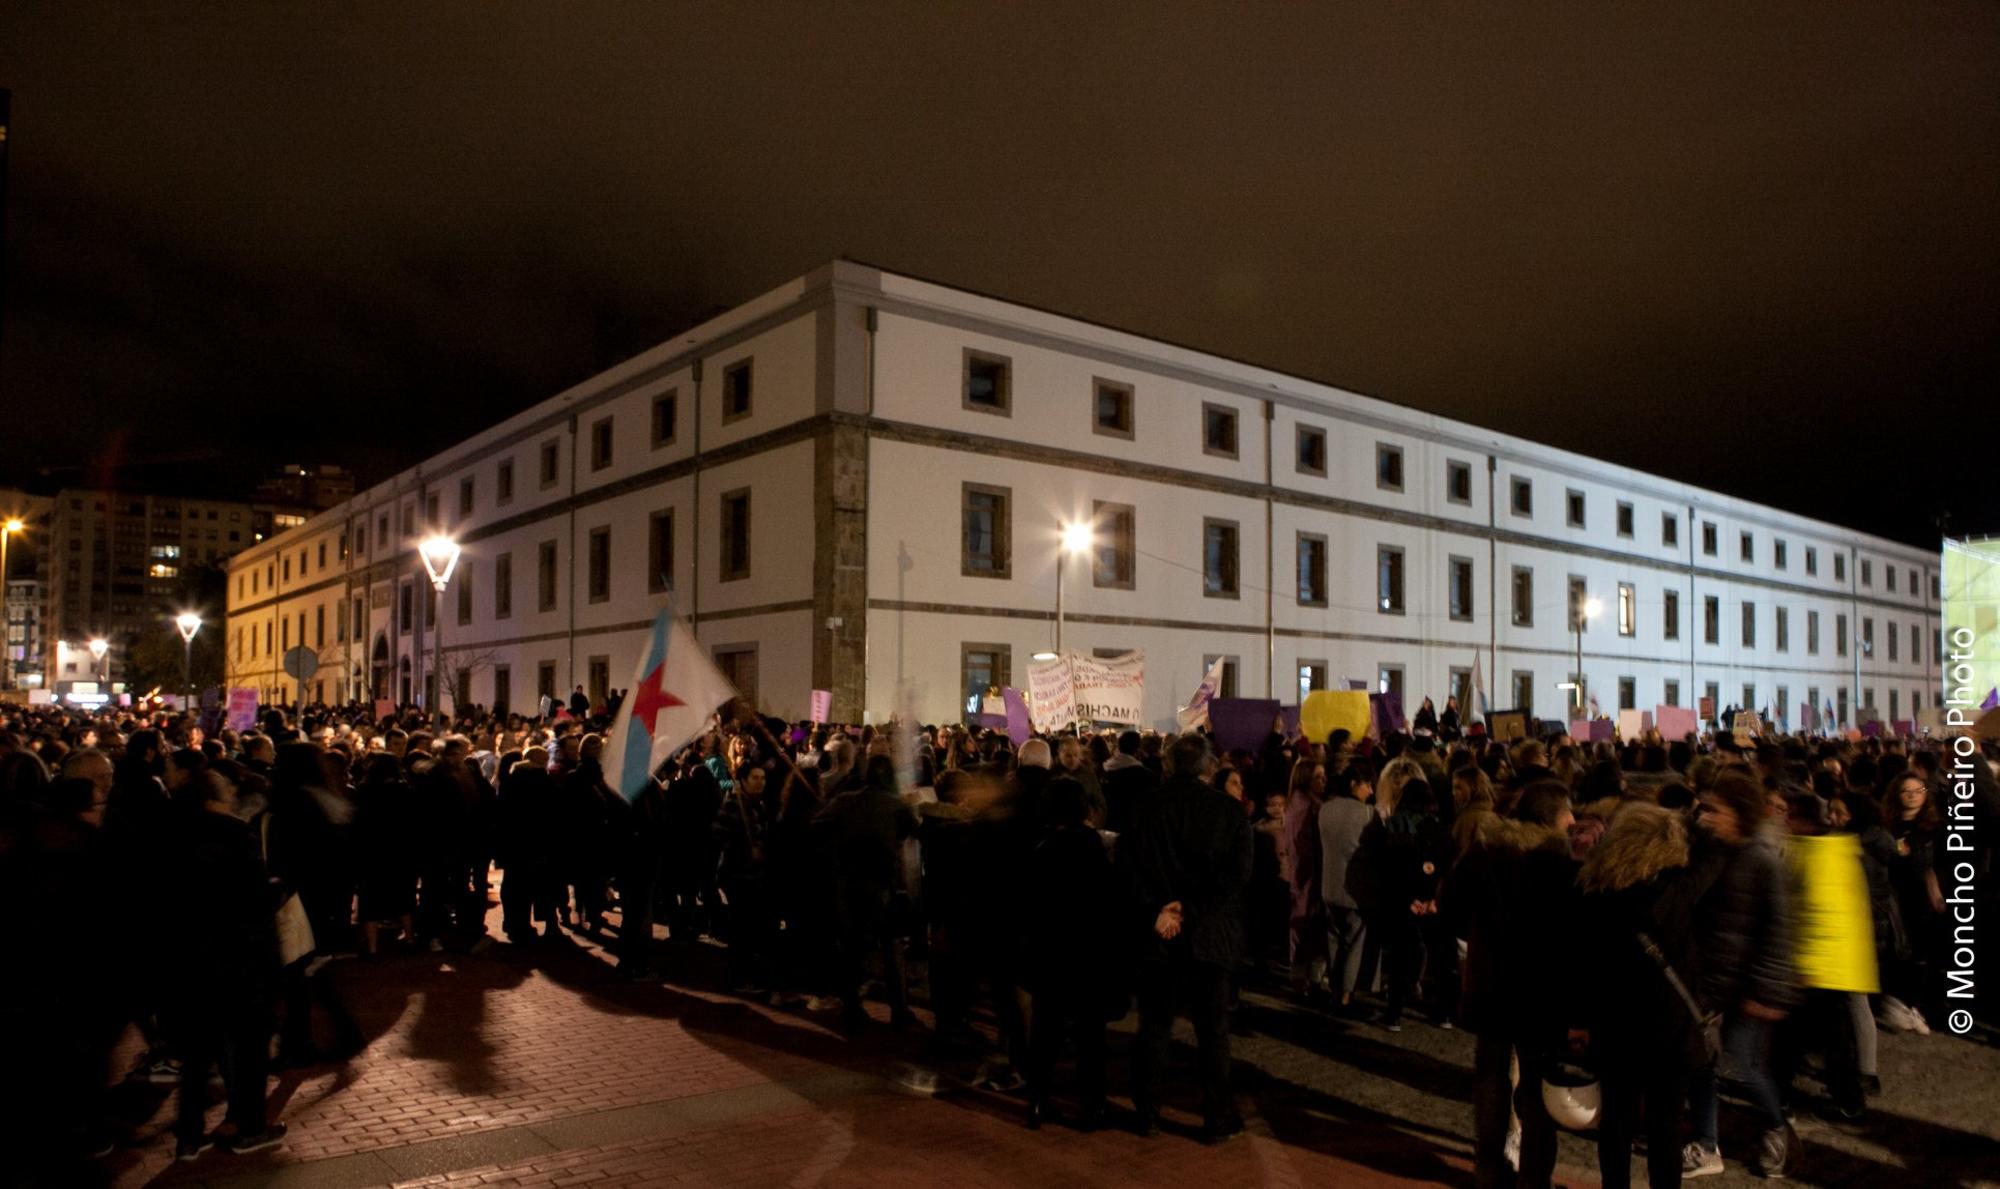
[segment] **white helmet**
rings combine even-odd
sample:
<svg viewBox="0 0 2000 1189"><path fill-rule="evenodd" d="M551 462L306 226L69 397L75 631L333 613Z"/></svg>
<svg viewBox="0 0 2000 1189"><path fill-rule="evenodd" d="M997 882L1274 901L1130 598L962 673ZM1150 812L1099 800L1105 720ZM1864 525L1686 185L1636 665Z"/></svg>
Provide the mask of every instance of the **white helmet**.
<svg viewBox="0 0 2000 1189"><path fill-rule="evenodd" d="M1593 1075L1572 1066L1558 1066L1551 1069L1542 1082L1542 1099L1547 1113L1558 1126L1573 1131L1587 1131L1596 1128L1600 1117L1602 1102L1600 1085Z"/></svg>

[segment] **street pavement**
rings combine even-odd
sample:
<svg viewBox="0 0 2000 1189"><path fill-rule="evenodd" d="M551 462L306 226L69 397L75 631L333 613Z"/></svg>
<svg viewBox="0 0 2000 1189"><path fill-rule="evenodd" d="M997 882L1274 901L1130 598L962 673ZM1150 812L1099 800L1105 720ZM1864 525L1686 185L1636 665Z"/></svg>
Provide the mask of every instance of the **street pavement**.
<svg viewBox="0 0 2000 1189"><path fill-rule="evenodd" d="M274 1110L291 1128L283 1147L240 1159L213 1151L185 1165L172 1160L170 1088L127 1082L114 1092L126 1143L94 1166L92 1182L106 1185L344 1187L369 1185L648 1186L1144 1185L1148 1187L1469 1184L1471 1037L1411 1021L1400 1035L1296 1006L1283 996L1246 992L1236 1014L1237 1081L1248 1134L1216 1147L1200 1145L1191 1033L1183 1022L1169 1079L1174 1092L1163 1133L1150 1141L1117 1129L1086 1134L1058 1121L1029 1132L1015 1097L973 1088L974 1066L925 1061L926 1029L895 1032L877 1005L873 1024L850 1037L832 1027L837 1016L744 1002L721 993L722 952L708 944L682 947L665 982L622 980L592 940L526 948L497 943L475 955L411 954L334 962L329 969L369 1041L356 1060L287 1072L274 1079ZM1795 1183L1863 1186L2000 1185L2000 1048L1955 1038L1883 1035L1880 1062L1885 1091L1859 1126L1800 1120L1809 1160ZM1586 1137L1562 1137L1560 1182L1596 1185L1595 1151ZM1114 1093L1122 1084L1130 1019L1112 1037ZM1716 1186L1753 1182L1735 1160ZM1727 1134L1725 1154L1736 1155L1749 1136Z"/></svg>

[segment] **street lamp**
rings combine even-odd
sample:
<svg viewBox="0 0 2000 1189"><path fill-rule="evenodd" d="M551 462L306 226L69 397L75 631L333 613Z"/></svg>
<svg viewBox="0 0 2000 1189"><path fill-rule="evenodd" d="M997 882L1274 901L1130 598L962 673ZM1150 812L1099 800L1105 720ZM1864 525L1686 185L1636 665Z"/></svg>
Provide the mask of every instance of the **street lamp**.
<svg viewBox="0 0 2000 1189"><path fill-rule="evenodd" d="M194 612L184 612L177 616L174 621L184 643L183 688L185 694L192 695L191 668L191 642L202 625L202 618Z"/></svg>
<svg viewBox="0 0 2000 1189"><path fill-rule="evenodd" d="M1576 621L1576 680L1575 685L1576 711L1581 714L1585 705L1585 682L1582 655L1582 644L1583 632L1588 622L1602 613L1602 602L1593 596L1583 602Z"/></svg>
<svg viewBox="0 0 2000 1189"><path fill-rule="evenodd" d="M1056 570L1056 614L1055 655L1061 655L1064 645L1065 608L1064 603L1064 577L1069 556L1089 553L1095 541L1095 527L1090 521L1076 521L1062 524L1059 529L1058 551Z"/></svg>
<svg viewBox="0 0 2000 1189"><path fill-rule="evenodd" d="M104 661L109 649L109 641L101 637L95 637L88 641L88 647L97 665L97 675L100 685L109 684L105 674Z"/></svg>
<svg viewBox="0 0 2000 1189"><path fill-rule="evenodd" d="M442 627L445 619L443 597L461 552L461 547L447 536L440 534L425 539L419 546L419 552L436 593L436 611L433 624L434 654L432 680L434 705L427 707L440 723L443 697Z"/></svg>
<svg viewBox="0 0 2000 1189"><path fill-rule="evenodd" d="M4 636L9 620L8 616L10 589L7 583L7 546L10 536L24 531L24 521L18 517L9 517L0 522L0 636ZM11 656L11 645L0 643L0 689L7 689L12 687Z"/></svg>

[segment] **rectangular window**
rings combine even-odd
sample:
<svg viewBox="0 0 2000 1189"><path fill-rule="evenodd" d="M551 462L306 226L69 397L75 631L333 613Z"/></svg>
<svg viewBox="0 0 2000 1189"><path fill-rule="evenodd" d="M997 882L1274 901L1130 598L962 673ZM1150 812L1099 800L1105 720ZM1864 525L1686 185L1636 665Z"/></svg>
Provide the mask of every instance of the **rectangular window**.
<svg viewBox="0 0 2000 1189"><path fill-rule="evenodd" d="M537 664L537 697L550 698L555 697L557 690L555 662L543 661Z"/></svg>
<svg viewBox="0 0 2000 1189"><path fill-rule="evenodd" d="M1719 645L1719 598L1715 596L1703 596L1703 612L1704 620L1703 637L1704 643L1711 645Z"/></svg>
<svg viewBox="0 0 2000 1189"><path fill-rule="evenodd" d="M1773 712L1775 717L1789 723L1792 709L1789 705L1790 688L1780 684L1775 690ZM1800 724L1792 724L1795 728Z"/></svg>
<svg viewBox="0 0 2000 1189"><path fill-rule="evenodd" d="M968 483L962 484L962 575L1005 579L1011 577L1011 526L1010 519L1011 489Z"/></svg>
<svg viewBox="0 0 2000 1189"><path fill-rule="evenodd" d="M1325 430L1300 424L1297 428L1297 470L1302 474L1324 477L1327 473L1327 436Z"/></svg>
<svg viewBox="0 0 2000 1189"><path fill-rule="evenodd" d="M1011 684L1011 651L1009 645L984 643L961 643L961 676L962 708L966 714L981 713L986 695L990 693L997 696L1001 688Z"/></svg>
<svg viewBox="0 0 2000 1189"><path fill-rule="evenodd" d="M1525 713L1532 719L1534 712L1534 675L1532 671L1524 670L1516 670L1512 672L1513 709Z"/></svg>
<svg viewBox="0 0 2000 1189"><path fill-rule="evenodd" d="M426 583L423 587L423 592L425 604L425 625L426 631L435 628L437 622L438 602L438 593L434 587ZM303 635L303 624L301 630Z"/></svg>
<svg viewBox="0 0 2000 1189"><path fill-rule="evenodd" d="M1093 521L1095 528L1093 567L1093 585L1099 588L1130 590L1134 588L1136 573L1136 548L1135 511L1133 506L1100 502L1093 503Z"/></svg>
<svg viewBox="0 0 2000 1189"><path fill-rule="evenodd" d="M1705 691L1704 695L1709 704L1711 717L1718 718L1722 709L1719 690L1719 682L1706 682L1704 687Z"/></svg>
<svg viewBox="0 0 2000 1189"><path fill-rule="evenodd" d="M1872 560L1864 559L1859 562L1861 585L1873 587Z"/></svg>
<svg viewBox="0 0 2000 1189"><path fill-rule="evenodd" d="M439 531L443 526L440 505L440 496L434 492L427 494L425 501L425 525L432 531Z"/></svg>
<svg viewBox="0 0 2000 1189"><path fill-rule="evenodd" d="M501 664L494 666L492 704L491 709L495 715L504 717L509 712L511 701L511 668L507 665Z"/></svg>
<svg viewBox="0 0 2000 1189"><path fill-rule="evenodd" d="M1403 448L1378 442L1376 454L1377 485L1379 489L1399 492L1404 489L1403 460Z"/></svg>
<svg viewBox="0 0 2000 1189"><path fill-rule="evenodd" d="M677 437L677 389L671 389L653 398L651 409L651 443L653 448L657 449L674 444Z"/></svg>
<svg viewBox="0 0 2000 1189"><path fill-rule="evenodd" d="M557 542L552 540L539 543L537 551L538 610L542 612L554 611L557 607L559 587L557 557Z"/></svg>
<svg viewBox="0 0 2000 1189"><path fill-rule="evenodd" d="M1008 416L1011 408L1011 365L1009 359L968 349L964 354L963 407L971 410Z"/></svg>
<svg viewBox="0 0 2000 1189"><path fill-rule="evenodd" d="M326 567L327 542L323 540L317 544L316 564L319 569L324 570Z"/></svg>
<svg viewBox="0 0 2000 1189"><path fill-rule="evenodd" d="M1621 676L1618 680L1618 709L1623 710L1635 709L1636 705L1636 682L1634 678L1629 676Z"/></svg>
<svg viewBox="0 0 2000 1189"><path fill-rule="evenodd" d="M610 530L608 526L591 529L588 536L587 572L587 597L589 602L596 603L608 601L610 592L610 577L611 549Z"/></svg>
<svg viewBox="0 0 2000 1189"><path fill-rule="evenodd" d="M1618 536L1622 538L1632 538L1634 534L1634 506L1629 502L1620 501L1616 506L1616 531Z"/></svg>
<svg viewBox="0 0 2000 1189"><path fill-rule="evenodd" d="M1463 713L1470 714L1472 705L1471 672L1470 668L1452 667L1448 669L1447 693L1449 698L1456 700Z"/></svg>
<svg viewBox="0 0 2000 1189"><path fill-rule="evenodd" d="M1819 612L1815 610L1808 610L1806 614L1806 631L1807 651L1809 655L1817 655L1819 651Z"/></svg>
<svg viewBox="0 0 2000 1189"><path fill-rule="evenodd" d="M1846 576L1845 555L1836 553L1833 558L1833 576L1836 583L1846 582Z"/></svg>
<svg viewBox="0 0 2000 1189"><path fill-rule="evenodd" d="M1754 683L1746 682L1743 686L1741 708L1748 710L1753 710L1757 708L1756 687Z"/></svg>
<svg viewBox="0 0 2000 1189"><path fill-rule="evenodd" d="M747 487L724 493L721 498L720 580L727 581L748 578L751 571L751 493Z"/></svg>
<svg viewBox="0 0 2000 1189"><path fill-rule="evenodd" d="M1404 667L1399 665L1378 665L1377 691L1385 695L1393 696L1399 703L1402 699L1404 694Z"/></svg>
<svg viewBox="0 0 2000 1189"><path fill-rule="evenodd" d="M1569 528L1586 528L1586 496L1581 490L1569 489L1566 494L1566 522Z"/></svg>
<svg viewBox="0 0 2000 1189"><path fill-rule="evenodd" d="M1807 547L1804 552L1804 569L1806 574L1810 576L1817 576L1817 550L1813 547Z"/></svg>
<svg viewBox="0 0 2000 1189"><path fill-rule="evenodd" d="M1403 614L1405 609L1404 550L1399 547L1381 545L1378 549L1377 560L1378 586L1378 609L1379 613Z"/></svg>
<svg viewBox="0 0 2000 1189"><path fill-rule="evenodd" d="M1569 575L1567 587L1567 629L1573 632L1587 629L1588 588L1586 579L1578 575Z"/></svg>
<svg viewBox="0 0 2000 1189"><path fill-rule="evenodd" d="M347 616L336 609L335 617L336 643L344 643L347 638Z"/></svg>
<svg viewBox="0 0 2000 1189"><path fill-rule="evenodd" d="M1238 414L1234 409L1227 406L1204 402L1202 407L1204 452L1208 455L1231 458L1238 458Z"/></svg>
<svg viewBox="0 0 2000 1189"><path fill-rule="evenodd" d="M726 425L750 416L753 403L753 379L752 360L745 359L725 368L722 381L721 421Z"/></svg>
<svg viewBox="0 0 2000 1189"><path fill-rule="evenodd" d="M539 454L540 463L539 478L540 485L544 490L555 486L559 480L560 472L559 440L551 439L541 443Z"/></svg>
<svg viewBox="0 0 2000 1189"><path fill-rule="evenodd" d="M1885 634L1887 643L1888 655L1887 659L1891 662L1899 660L1899 637L1896 625L1892 622L1885 622Z"/></svg>
<svg viewBox="0 0 2000 1189"><path fill-rule="evenodd" d="M1848 656L1847 626L1848 628L1848 621L1845 613L1836 613L1836 655L1842 657Z"/></svg>
<svg viewBox="0 0 2000 1189"><path fill-rule="evenodd" d="M758 697L758 651L754 645L720 646L713 651L717 668L731 685L750 705L756 705Z"/></svg>
<svg viewBox="0 0 2000 1189"><path fill-rule="evenodd" d="M1134 438L1134 393L1131 386L1099 378L1094 381L1094 398L1093 429L1098 434L1127 439Z"/></svg>
<svg viewBox="0 0 2000 1189"><path fill-rule="evenodd" d="M1448 503L1470 505L1472 497L1472 469L1469 463L1457 460L1448 460L1446 464L1446 495Z"/></svg>
<svg viewBox="0 0 2000 1189"><path fill-rule="evenodd" d="M1909 659L1914 663L1921 662L1920 633L1918 624L1912 623L1909 627Z"/></svg>
<svg viewBox="0 0 2000 1189"><path fill-rule="evenodd" d="M324 647L325 607L323 604L316 607L314 613L314 647Z"/></svg>
<svg viewBox="0 0 2000 1189"><path fill-rule="evenodd" d="M1634 586L1628 583L1620 583L1618 587L1618 601L1617 612L1618 634L1627 637L1636 636L1636 598Z"/></svg>
<svg viewBox="0 0 2000 1189"><path fill-rule="evenodd" d="M1672 513L1662 513L1661 537L1662 545L1669 548L1677 548L1678 542L1678 517Z"/></svg>
<svg viewBox="0 0 2000 1189"><path fill-rule="evenodd" d="M1533 492L1531 479L1514 475L1510 482L1510 506L1514 515L1531 518L1533 505Z"/></svg>
<svg viewBox="0 0 2000 1189"><path fill-rule="evenodd" d="M602 705L607 701L609 689L609 658L606 654L587 657L586 668L586 693L593 705Z"/></svg>
<svg viewBox="0 0 2000 1189"><path fill-rule="evenodd" d="M1474 619L1474 562L1469 558L1453 556L1448 559L1448 615L1454 621L1468 622Z"/></svg>
<svg viewBox="0 0 2000 1189"><path fill-rule="evenodd" d="M496 503L503 505L511 502L514 494L514 463L512 458L500 460L497 465L496 476Z"/></svg>
<svg viewBox="0 0 2000 1189"><path fill-rule="evenodd" d="M1891 688L1888 693L1889 703L1889 718L1892 724L1900 718L1899 699L1900 693L1899 689Z"/></svg>
<svg viewBox="0 0 2000 1189"><path fill-rule="evenodd" d="M1773 558L1774 568L1778 570L1784 570L1788 568L1788 552L1787 543L1781 539L1775 539L1773 546Z"/></svg>
<svg viewBox="0 0 2000 1189"><path fill-rule="evenodd" d="M1534 606L1533 573L1531 567L1515 566L1512 571L1511 596L1512 624L1518 627L1531 627L1534 621L1533 610Z"/></svg>
<svg viewBox="0 0 2000 1189"><path fill-rule="evenodd" d="M1297 562L1297 600L1301 606L1323 608L1327 606L1327 538L1323 535L1300 532L1296 536Z"/></svg>
<svg viewBox="0 0 2000 1189"><path fill-rule="evenodd" d="M1676 707L1680 706L1680 684L1678 679L1664 679L1663 686L1663 704Z"/></svg>
<svg viewBox="0 0 2000 1189"><path fill-rule="evenodd" d="M647 579L649 592L656 593L673 590L674 554L674 516L671 508L653 512L649 518Z"/></svg>
<svg viewBox="0 0 2000 1189"><path fill-rule="evenodd" d="M1673 641L1680 639L1679 612L1679 590L1669 588L1662 591L1662 603L1663 613L1662 624L1664 640Z"/></svg>
<svg viewBox="0 0 2000 1189"><path fill-rule="evenodd" d="M1201 662L1203 674L1219 659L1223 662L1222 677L1217 696L1224 698L1233 698L1237 696L1239 663L1237 657L1214 654L1204 654Z"/></svg>
<svg viewBox="0 0 2000 1189"><path fill-rule="evenodd" d="M1874 638L1874 621L1872 617L1864 616L1861 620L1861 633L1860 637L1861 653L1863 657L1871 656L1873 652Z"/></svg>
<svg viewBox="0 0 2000 1189"><path fill-rule="evenodd" d="M472 622L473 602L473 594L469 567L461 566L457 574L457 623L462 626L468 625Z"/></svg>
<svg viewBox="0 0 2000 1189"><path fill-rule="evenodd" d="M1298 663L1298 685L1299 697L1301 704L1310 693L1327 688L1327 663L1323 660L1313 660L1301 659Z"/></svg>
<svg viewBox="0 0 2000 1189"><path fill-rule="evenodd" d="M400 584L398 608L398 629L401 634L410 634L414 624L414 592L410 582L405 581Z"/></svg>
<svg viewBox="0 0 2000 1189"><path fill-rule="evenodd" d="M284 581L289 582L291 578L291 573L292 569L289 555L281 559L281 567L282 577Z"/></svg>
<svg viewBox="0 0 2000 1189"><path fill-rule="evenodd" d="M353 600L352 611L352 634L357 641L361 640L366 634L366 609L364 599L357 597Z"/></svg>
<svg viewBox="0 0 2000 1189"><path fill-rule="evenodd" d="M461 479L459 486L458 511L458 520L463 521L471 516L474 510L475 500L475 486L473 477L468 476Z"/></svg>
<svg viewBox="0 0 2000 1189"><path fill-rule="evenodd" d="M1701 536L1703 554L1707 556L1716 556L1719 548L1717 526L1712 522L1703 522Z"/></svg>
<svg viewBox="0 0 2000 1189"><path fill-rule="evenodd" d="M593 471L605 469L611 465L613 454L613 418L608 416L593 423L590 436L590 464Z"/></svg>
<svg viewBox="0 0 2000 1189"><path fill-rule="evenodd" d="M1896 591L1896 569L1894 565L1885 563L1884 573L1885 581L1885 589L1892 594Z"/></svg>
<svg viewBox="0 0 2000 1189"><path fill-rule="evenodd" d="M1788 608L1781 605L1774 608L1774 646L1777 652L1789 652L1789 619Z"/></svg>
<svg viewBox="0 0 2000 1189"><path fill-rule="evenodd" d="M493 594L495 620L504 620L511 617L512 592L511 553L502 553L495 558L494 569L494 587Z"/></svg>
<svg viewBox="0 0 2000 1189"><path fill-rule="evenodd" d="M1234 521L1205 518L1203 524L1204 596L1238 598L1239 525Z"/></svg>
<svg viewBox="0 0 2000 1189"><path fill-rule="evenodd" d="M1740 532L1740 548L1739 553L1741 561L1747 563L1754 562L1754 542L1753 535L1748 532Z"/></svg>
<svg viewBox="0 0 2000 1189"><path fill-rule="evenodd" d="M1754 647L1756 643L1756 620L1754 603L1746 601L1741 604L1741 643L1743 647L1748 648Z"/></svg>

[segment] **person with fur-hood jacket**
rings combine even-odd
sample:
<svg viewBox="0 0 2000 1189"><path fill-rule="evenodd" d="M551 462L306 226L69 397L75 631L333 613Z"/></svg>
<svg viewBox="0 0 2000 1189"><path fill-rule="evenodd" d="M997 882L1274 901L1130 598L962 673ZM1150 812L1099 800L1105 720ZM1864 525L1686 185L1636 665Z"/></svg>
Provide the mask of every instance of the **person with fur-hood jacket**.
<svg viewBox="0 0 2000 1189"><path fill-rule="evenodd" d="M1622 1189L1629 1185L1633 1142L1643 1112L1647 1133L1649 1183L1656 1187L1678 1185L1683 1174L1679 1132L1689 1069L1700 1061L1699 1024L1665 974L1669 968L1689 990L1697 985L1693 915L1701 886L1689 863L1688 831L1678 814L1636 800L1618 811L1578 872L1578 929L1573 948L1578 1015L1601 1084L1602 1110L1598 1125L1599 1168L1604 1189Z"/></svg>
<svg viewBox="0 0 2000 1189"><path fill-rule="evenodd" d="M1565 965L1566 923L1572 916L1577 863L1571 859L1568 832L1572 814L1568 792L1559 782L1543 781L1524 788L1511 818L1480 812L1468 846L1442 888L1438 910L1455 935L1466 942L1460 1015L1464 1025L1476 1034L1474 1105L1476 1183L1481 1187L1513 1183L1523 1186L1549 1186L1556 1162L1556 1132L1539 1093L1544 1070L1562 1053L1568 1020L1562 1001L1548 993L1553 973ZM1518 1177L1512 1177L1505 1156L1510 1096L1522 1126ZM1519 1086L1510 1085L1510 1056L1519 1053Z"/></svg>

